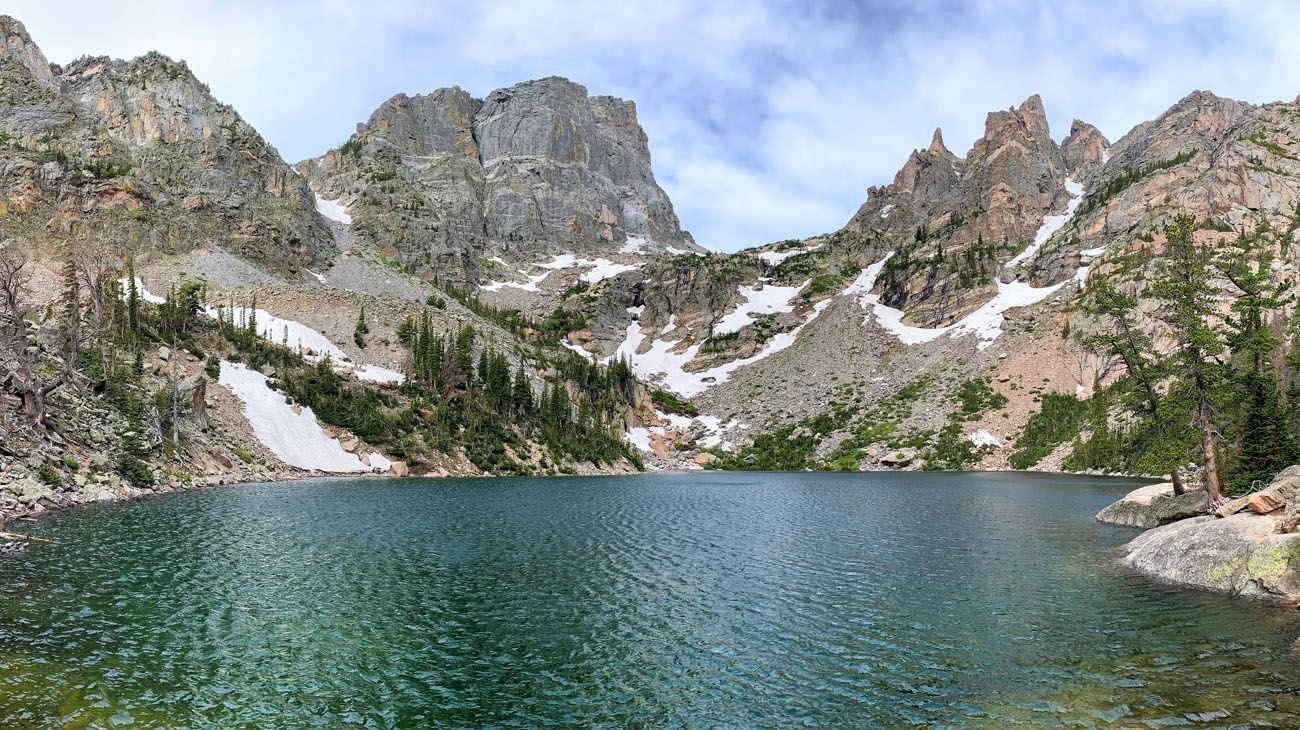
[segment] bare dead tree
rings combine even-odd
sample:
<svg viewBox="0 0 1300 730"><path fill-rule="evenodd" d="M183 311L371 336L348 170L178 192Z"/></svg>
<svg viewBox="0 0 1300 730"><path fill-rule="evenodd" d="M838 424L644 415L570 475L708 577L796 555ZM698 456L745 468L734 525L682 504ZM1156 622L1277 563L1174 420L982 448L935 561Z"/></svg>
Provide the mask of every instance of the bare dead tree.
<svg viewBox="0 0 1300 730"><path fill-rule="evenodd" d="M10 242L0 249L0 347L8 357L12 357L16 364L16 372L9 380L21 399L23 412L30 426L38 431L44 431L46 397L64 383L62 376L48 383L37 370L37 348L29 344L29 331L27 317L31 310L30 293L31 272L27 268L27 256Z"/></svg>
<svg viewBox="0 0 1300 730"><path fill-rule="evenodd" d="M76 246L73 253L81 289L84 290L90 302L93 322L97 332L102 332L106 325L108 284L116 278L120 268L118 263L119 258L110 246L96 242L83 242Z"/></svg>

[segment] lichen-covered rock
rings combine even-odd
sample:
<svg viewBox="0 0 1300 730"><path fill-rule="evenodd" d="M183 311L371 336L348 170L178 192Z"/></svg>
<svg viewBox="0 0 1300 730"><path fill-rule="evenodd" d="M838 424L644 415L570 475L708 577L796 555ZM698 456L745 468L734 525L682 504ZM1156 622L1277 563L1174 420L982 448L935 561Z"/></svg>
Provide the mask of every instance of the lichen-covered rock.
<svg viewBox="0 0 1300 730"><path fill-rule="evenodd" d="M1180 495L1174 495L1172 483L1165 482L1136 489L1100 511L1095 518L1098 522L1128 527L1151 528L1174 521L1205 514L1208 509L1207 493L1203 490L1192 490Z"/></svg>
<svg viewBox="0 0 1300 730"><path fill-rule="evenodd" d="M1274 517L1246 512L1221 519L1211 516L1188 519L1148 530L1123 547L1123 562L1142 574L1162 582L1197 588L1230 595L1289 602L1300 600L1300 534L1278 534L1278 521Z"/></svg>

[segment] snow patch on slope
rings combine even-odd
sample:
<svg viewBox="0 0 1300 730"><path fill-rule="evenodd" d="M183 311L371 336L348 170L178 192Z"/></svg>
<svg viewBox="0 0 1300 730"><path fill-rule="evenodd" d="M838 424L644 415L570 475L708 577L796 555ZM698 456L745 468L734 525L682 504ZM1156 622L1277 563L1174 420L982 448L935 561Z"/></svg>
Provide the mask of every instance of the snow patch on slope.
<svg viewBox="0 0 1300 730"><path fill-rule="evenodd" d="M624 440L631 445L646 453L653 453L650 443L650 432L647 428L641 427L634 427L627 430L624 436Z"/></svg>
<svg viewBox="0 0 1300 730"><path fill-rule="evenodd" d="M146 289L142 280L137 277L135 280L137 294L141 300L155 304L164 304L167 298L153 294ZM125 277L118 279L118 282L121 287L124 298L128 295L130 280Z"/></svg>
<svg viewBox="0 0 1300 730"><path fill-rule="evenodd" d="M1030 259L1041 247L1045 243L1071 219L1083 199L1084 190L1082 185L1066 177L1064 184L1065 189L1071 196L1063 213L1058 215L1046 215L1033 241L1026 249L1006 263L1005 267L1010 269Z"/></svg>
<svg viewBox="0 0 1300 730"><path fill-rule="evenodd" d="M723 335L739 331L759 317L769 314L788 313L794 310L792 299L809 284L811 279L797 286L785 287L769 285L763 286L760 290L759 285L748 286L742 285L736 290L746 299L737 308L723 317L713 328L713 335Z"/></svg>
<svg viewBox="0 0 1300 730"><path fill-rule="evenodd" d="M329 200L322 198L319 194L315 194L316 210L325 217L348 226L352 223L352 218L345 207L337 200Z"/></svg>
<svg viewBox="0 0 1300 730"><path fill-rule="evenodd" d="M487 291L499 291L504 288L514 288L531 292L540 292L538 285L549 276L552 271L574 268L588 268L592 269L580 278L588 284L594 284L622 273L640 268L640 264L620 264L603 258L593 259L578 258L572 254L555 255L549 262L531 264L530 268L543 269L542 273L534 275L527 274L526 270L520 270L527 278L526 283L494 281L480 285L480 289Z"/></svg>
<svg viewBox="0 0 1300 730"><path fill-rule="evenodd" d="M620 249L620 253L642 255L646 254L644 247L649 243L648 240L642 237L628 236L625 243Z"/></svg>
<svg viewBox="0 0 1300 730"><path fill-rule="evenodd" d="M219 384L225 386L244 403L244 412L259 441L285 463L302 469L343 473L363 472L371 470L356 455L346 451L338 441L326 435L309 407L301 406L296 408L288 403L284 395L270 388L266 377L244 365L223 360L220 364Z"/></svg>
<svg viewBox="0 0 1300 730"><path fill-rule="evenodd" d="M773 336L763 349L751 356L722 364L704 371L688 372L685 367L699 354L701 343L691 345L681 352L673 351L680 343L654 339L646 353L637 353L648 337L639 322L635 320L628 325L625 340L605 362L622 357L628 359L635 373L644 380L655 383L685 397L695 396L713 386L726 381L736 370L764 359L793 345L801 331L819 317L832 302L829 298L816 304L807 319L794 329Z"/></svg>
<svg viewBox="0 0 1300 730"><path fill-rule="evenodd" d="M237 325L247 325L251 323L259 335L269 342L288 346L310 362L318 362L328 354L336 370L351 369L358 379L372 382L401 384L405 378L401 373L375 365L358 364L320 332L297 321L280 318L261 308L253 309L244 306L208 305L201 310L207 317L220 320L228 314ZM137 278L137 292L142 300L161 305L166 299L151 293L145 288L142 281ZM119 280L125 290L127 286L127 278Z"/></svg>
<svg viewBox="0 0 1300 730"><path fill-rule="evenodd" d="M959 337L972 334L978 337L977 349L984 350L1002 333L1003 313L1010 309L1038 303L1054 293L1067 282L1062 282L1046 287L1036 288L1019 281L1008 284L996 280L998 292L992 299L954 324L937 328L924 328L902 324L903 312L880 302L879 295L872 293L876 279L893 252L891 252L878 262L865 269L853 283L843 291L843 295L857 295L860 306L869 311L868 320L873 315L880 326L908 345L930 342L944 335Z"/></svg>
<svg viewBox="0 0 1300 730"><path fill-rule="evenodd" d="M777 266L786 260L795 256L812 252L821 248L823 244L819 244L805 248L798 248L785 251L767 251L759 253L757 257L764 262L773 267Z"/></svg>
<svg viewBox="0 0 1300 730"><path fill-rule="evenodd" d="M981 429L970 434L965 438L976 447L991 447L1000 448L1004 445L997 437L987 430Z"/></svg>

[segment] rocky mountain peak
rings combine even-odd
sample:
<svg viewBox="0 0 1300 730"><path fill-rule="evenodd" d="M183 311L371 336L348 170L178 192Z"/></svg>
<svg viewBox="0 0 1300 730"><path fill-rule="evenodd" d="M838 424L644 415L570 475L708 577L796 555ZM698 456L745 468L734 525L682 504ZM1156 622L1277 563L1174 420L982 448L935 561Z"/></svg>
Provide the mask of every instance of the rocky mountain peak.
<svg viewBox="0 0 1300 730"><path fill-rule="evenodd" d="M1033 94L1024 101L1015 111L1017 115L1027 128L1036 131L1047 132L1048 126L1044 107L1041 97L1037 94Z"/></svg>
<svg viewBox="0 0 1300 730"><path fill-rule="evenodd" d="M392 147L404 154L427 155L446 153L477 160L478 150L473 136L472 121L482 103L459 87L439 88L428 94L412 96L400 93L380 105L358 132L358 141Z"/></svg>
<svg viewBox="0 0 1300 730"><path fill-rule="evenodd" d="M927 150L931 155L948 156L952 154L944 144L941 128L937 127L933 134L931 142Z"/></svg>
<svg viewBox="0 0 1300 730"><path fill-rule="evenodd" d="M33 77L51 87L57 87L57 83L51 66L41 50L35 45L23 24L11 16L0 14L0 57L8 57L14 59L31 73Z"/></svg>
<svg viewBox="0 0 1300 730"><path fill-rule="evenodd" d="M1061 153L1069 175L1075 180L1081 179L1089 173L1103 165L1108 158L1110 143L1096 127L1075 118L1072 123L1070 132L1061 145Z"/></svg>
<svg viewBox="0 0 1300 730"><path fill-rule="evenodd" d="M561 254L609 255L620 251L631 237L648 243L643 254L676 249L700 250L681 228L670 201L652 174L648 141L631 102L608 96L589 96L585 86L554 75L496 90L480 101L456 86L413 97L400 93L382 104L344 146L297 166L323 198L344 200L356 225L352 231L415 270L460 283L477 281L482 260L509 260L514 264L534 263ZM501 277L517 275L517 267L497 273Z"/></svg>

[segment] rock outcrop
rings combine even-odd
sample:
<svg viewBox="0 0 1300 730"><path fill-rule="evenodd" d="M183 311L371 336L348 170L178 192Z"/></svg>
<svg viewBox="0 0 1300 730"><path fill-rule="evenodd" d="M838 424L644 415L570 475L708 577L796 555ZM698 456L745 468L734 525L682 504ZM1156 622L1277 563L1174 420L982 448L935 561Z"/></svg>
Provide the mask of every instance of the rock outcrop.
<svg viewBox="0 0 1300 730"><path fill-rule="evenodd" d="M516 265L544 261L556 254L610 255L636 239L641 253L699 249L681 228L669 199L653 178L647 137L637 121L634 103L606 96L588 96L586 88L562 78L551 77L498 90L479 101L457 87L411 97L399 94L381 105L343 146L297 166L323 198L340 200L348 206L354 233L419 274L460 285L478 282L482 261L496 257Z"/></svg>
<svg viewBox="0 0 1300 730"><path fill-rule="evenodd" d="M88 56L61 68L49 64L18 21L0 16L0 91L9 100L0 110L0 234L41 244L67 235L92 235L131 247L178 253L200 246L222 247L277 272L288 273L326 261L334 252L333 236L316 212L309 189L268 143L229 106L218 101L184 64L153 52L130 61Z"/></svg>
<svg viewBox="0 0 1300 730"><path fill-rule="evenodd" d="M1188 491L1181 495L1174 495L1173 484L1167 482L1142 487L1131 492L1099 512L1094 519L1106 524L1147 529L1190 517L1206 514L1209 507L1207 493L1200 489Z"/></svg>
<svg viewBox="0 0 1300 730"><path fill-rule="evenodd" d="M1291 466L1279 473L1266 488L1224 504L1212 515L1205 515L1204 493L1200 495L1199 516L1187 518L1172 517L1164 525L1150 529L1123 547L1123 562L1137 571L1159 581L1227 594L1275 601L1300 602L1300 533L1295 533L1296 521L1287 518L1300 512L1300 486L1300 466ZM1174 497L1156 485L1127 495L1098 515L1144 522L1138 526L1149 527L1163 498L1162 515L1172 513L1173 501L1194 493ZM1187 508L1183 516L1194 512Z"/></svg>
<svg viewBox="0 0 1300 730"><path fill-rule="evenodd" d="M1124 563L1135 570L1158 581L1232 595L1275 601L1300 602L1300 533L1278 534L1278 521L1274 516L1241 513L1224 518L1205 516L1179 521L1147 531L1124 546Z"/></svg>

